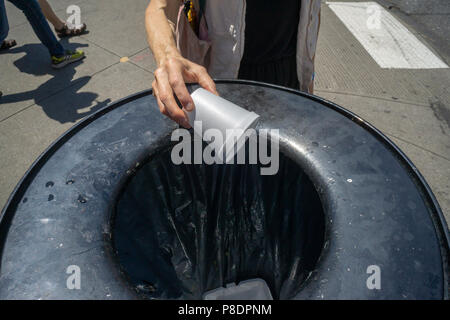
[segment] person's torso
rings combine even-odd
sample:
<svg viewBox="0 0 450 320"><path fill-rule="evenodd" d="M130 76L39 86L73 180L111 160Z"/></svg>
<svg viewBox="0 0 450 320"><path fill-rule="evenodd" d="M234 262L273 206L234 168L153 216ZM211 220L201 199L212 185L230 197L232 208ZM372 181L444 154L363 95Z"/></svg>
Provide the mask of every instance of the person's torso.
<svg viewBox="0 0 450 320"><path fill-rule="evenodd" d="M245 31L245 38L244 53L242 59L242 63L249 64L262 64L286 58L295 55L296 51L297 33L299 21L300 7L301 0L246 0Z"/></svg>
<svg viewBox="0 0 450 320"><path fill-rule="evenodd" d="M246 25L246 8L248 0L206 0L204 16L206 20L211 47L207 68L209 73L215 78L235 78L238 76L241 63L244 56ZM314 71L314 59L320 20L320 12L321 0L299 0L300 10L292 10L292 13L299 14L298 27L289 29L297 29L296 44L296 64L298 79L300 83L301 90L312 92L312 87ZM255 1L257 4L260 0Z"/></svg>

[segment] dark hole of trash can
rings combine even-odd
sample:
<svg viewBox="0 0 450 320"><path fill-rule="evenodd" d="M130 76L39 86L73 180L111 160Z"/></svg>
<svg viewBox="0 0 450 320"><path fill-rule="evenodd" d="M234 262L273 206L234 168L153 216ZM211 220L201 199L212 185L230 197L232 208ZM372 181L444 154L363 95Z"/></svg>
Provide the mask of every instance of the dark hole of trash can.
<svg viewBox="0 0 450 320"><path fill-rule="evenodd" d="M152 299L201 299L204 292L232 283L254 278L261 278L266 281L275 299L290 299L297 293L317 262L324 244L324 213L319 196L311 181L294 161L280 153L278 174L272 175L260 175L260 164L188 164L174 165L170 157L172 149L168 147L145 163L125 185L116 202L113 230L113 241L118 260L122 269L132 284L144 297Z"/></svg>

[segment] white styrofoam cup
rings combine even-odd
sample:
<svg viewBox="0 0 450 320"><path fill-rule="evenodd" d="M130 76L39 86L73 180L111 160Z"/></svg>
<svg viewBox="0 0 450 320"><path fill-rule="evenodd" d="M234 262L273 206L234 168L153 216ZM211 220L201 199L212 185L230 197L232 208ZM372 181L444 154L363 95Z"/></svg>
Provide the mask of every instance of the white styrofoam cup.
<svg viewBox="0 0 450 320"><path fill-rule="evenodd" d="M255 125L256 121L259 117L256 113L248 111L241 107L202 88L199 88L192 92L191 96L194 102L195 106L194 110L190 112L185 111L188 117L190 125L194 128L194 132L203 138L202 133L209 129L218 129L222 134L224 143L218 146L219 141L210 142L210 145L217 151L216 155L220 157L225 157L227 163L235 154L243 144L241 140L246 138L245 131ZM193 121L202 121L202 132L196 132L196 128ZM237 143L238 149L234 148ZM233 135L229 134L233 131Z"/></svg>

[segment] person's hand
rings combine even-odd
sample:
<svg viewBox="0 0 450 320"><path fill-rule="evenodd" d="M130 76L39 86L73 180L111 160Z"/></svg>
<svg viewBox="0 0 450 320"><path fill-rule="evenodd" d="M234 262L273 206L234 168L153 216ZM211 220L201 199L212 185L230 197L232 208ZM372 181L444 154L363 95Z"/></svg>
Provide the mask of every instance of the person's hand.
<svg viewBox="0 0 450 320"><path fill-rule="evenodd" d="M194 63L180 56L176 56L167 59L161 62L159 67L154 72L155 79L152 84L153 92L155 96L161 113L167 116L186 128L190 128L187 115L183 111L178 105L175 99L174 94L175 94L182 106L187 111L192 111L194 108L194 103L186 87L185 83L191 83L196 82L205 89L217 95L215 84L204 67Z"/></svg>

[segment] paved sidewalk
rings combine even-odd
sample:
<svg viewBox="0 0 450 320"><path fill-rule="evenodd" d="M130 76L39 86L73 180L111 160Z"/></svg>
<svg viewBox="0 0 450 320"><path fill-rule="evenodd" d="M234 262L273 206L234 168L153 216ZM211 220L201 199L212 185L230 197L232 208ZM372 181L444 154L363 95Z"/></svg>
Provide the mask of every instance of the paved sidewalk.
<svg viewBox="0 0 450 320"><path fill-rule="evenodd" d="M51 69L45 48L41 46L21 12L7 2L6 6L10 23L10 37L17 40L18 46L8 52L0 54L0 89L4 95L0 100L0 208L4 205L12 190L28 168L50 143L81 119L111 102L142 90L150 88L155 64L145 40L144 13L148 0L98 0L94 1L58 0L49 0L60 17L67 17L65 10L71 3L80 6L82 21L87 23L90 33L61 42L72 48L82 48L86 53L87 59L57 72ZM450 93L448 89L450 82L450 69L415 70L399 69L381 69L324 1L317 58L316 94L333 101L356 113L380 129L408 155L426 178L441 205L448 221L450 221ZM446 63L450 64L450 58L441 52L436 52ZM422 36L417 36L425 43Z"/></svg>
<svg viewBox="0 0 450 320"><path fill-rule="evenodd" d="M405 152L424 176L437 198L449 223L450 219L450 93L449 89L450 79L450 69L381 69L364 48L324 2L322 6L322 20L316 62L317 73L315 94L330 100L354 112L378 128ZM450 56L445 55L445 51L435 52L445 63L450 64ZM427 44L421 34L417 33L414 29L410 29L423 43Z"/></svg>

